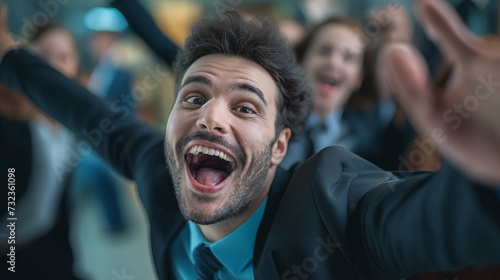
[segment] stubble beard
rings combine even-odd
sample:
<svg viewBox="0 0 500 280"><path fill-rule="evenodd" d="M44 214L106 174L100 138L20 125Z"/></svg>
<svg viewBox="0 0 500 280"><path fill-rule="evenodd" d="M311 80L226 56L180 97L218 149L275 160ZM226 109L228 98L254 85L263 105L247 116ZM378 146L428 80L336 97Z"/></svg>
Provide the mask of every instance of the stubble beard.
<svg viewBox="0 0 500 280"><path fill-rule="evenodd" d="M233 189L224 203L214 214L207 213L192 206L187 202L188 198L184 196L182 189L188 189L187 182L183 182L182 175L185 168L183 159L179 161L180 166L177 165L173 146L167 138L165 141L165 155L172 180L178 205L181 212L185 219L201 225L209 225L233 218L243 214L256 199L264 188L271 162L272 147L274 140L268 145L261 150L253 154L252 160L247 171L243 175L239 169L232 172L239 172L239 174L232 174L234 183ZM213 198L197 194L190 192L191 203L201 202L204 203L210 202ZM178 147L177 151L183 150L184 147ZM188 142L182 140L178 142ZM225 186L227 188L232 186Z"/></svg>

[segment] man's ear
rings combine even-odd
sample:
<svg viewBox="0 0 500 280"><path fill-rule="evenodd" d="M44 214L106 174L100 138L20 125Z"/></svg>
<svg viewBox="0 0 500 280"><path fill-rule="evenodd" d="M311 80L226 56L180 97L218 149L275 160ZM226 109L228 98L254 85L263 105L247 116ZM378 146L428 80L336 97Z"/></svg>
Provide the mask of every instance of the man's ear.
<svg viewBox="0 0 500 280"><path fill-rule="evenodd" d="M283 159L286 154L288 145L288 142L290 138L292 133L290 129L291 128L284 128L280 133L277 138L272 148L272 153L271 164L274 165L279 165Z"/></svg>

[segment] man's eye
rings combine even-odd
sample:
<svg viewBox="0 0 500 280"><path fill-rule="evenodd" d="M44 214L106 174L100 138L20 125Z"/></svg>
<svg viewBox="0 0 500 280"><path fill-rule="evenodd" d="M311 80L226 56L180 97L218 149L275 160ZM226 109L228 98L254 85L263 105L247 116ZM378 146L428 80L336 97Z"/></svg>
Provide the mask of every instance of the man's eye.
<svg viewBox="0 0 500 280"><path fill-rule="evenodd" d="M239 107L238 106L237 110L239 113L246 114L254 114L256 113L255 110L249 107L243 106Z"/></svg>
<svg viewBox="0 0 500 280"><path fill-rule="evenodd" d="M200 106L204 105L205 101L201 98L197 96L194 96L187 98L185 101L188 103L196 105L200 105Z"/></svg>

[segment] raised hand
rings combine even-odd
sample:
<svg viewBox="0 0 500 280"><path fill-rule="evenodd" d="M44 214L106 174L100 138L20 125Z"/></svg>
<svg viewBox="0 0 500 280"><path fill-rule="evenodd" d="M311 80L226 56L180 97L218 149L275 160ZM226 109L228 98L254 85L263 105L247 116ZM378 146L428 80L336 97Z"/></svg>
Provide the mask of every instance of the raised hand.
<svg viewBox="0 0 500 280"><path fill-rule="evenodd" d="M6 53L12 49L17 48L18 44L13 38L10 33L7 23L8 8L5 4L1 4L3 5L0 5L0 61Z"/></svg>
<svg viewBox="0 0 500 280"><path fill-rule="evenodd" d="M0 83L0 115L7 118L19 121L29 121L34 119L36 115L42 113L29 99L10 88Z"/></svg>
<svg viewBox="0 0 500 280"><path fill-rule="evenodd" d="M420 20L427 33L439 47L448 63L453 64L453 71L447 83L440 89L433 83L424 60L415 48L408 45L394 44L387 47L382 57L381 70L386 80L392 87L404 109L417 129L428 138L426 143L437 147L443 155L455 165L470 176L492 186L500 186L500 49L498 41L487 42L478 38L470 32L450 5L440 0L420 0L415 7Z"/></svg>

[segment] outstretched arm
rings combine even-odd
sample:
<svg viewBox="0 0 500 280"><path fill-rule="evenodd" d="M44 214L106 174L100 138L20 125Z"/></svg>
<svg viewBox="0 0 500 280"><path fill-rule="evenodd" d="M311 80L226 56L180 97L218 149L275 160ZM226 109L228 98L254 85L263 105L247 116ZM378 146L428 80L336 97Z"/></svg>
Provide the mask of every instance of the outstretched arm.
<svg viewBox="0 0 500 280"><path fill-rule="evenodd" d="M369 271L372 279L398 279L431 271L451 271L474 265L491 265L500 263L500 203L493 190L476 183L445 162L438 173L413 175L399 182L388 182L375 188L362 200L357 224L353 228L362 230L351 244L363 244Z"/></svg>
<svg viewBox="0 0 500 280"><path fill-rule="evenodd" d="M74 81L69 79L26 51L19 49L8 52L4 57L0 65L0 88L0 99L22 93L26 95L34 104L64 125L83 141L73 155L68 155L68 159L77 159L90 148L95 150L125 176L132 179L136 179L134 174L144 167L139 165L147 155L156 154L156 163L164 165L162 149L163 138L161 134L146 126L135 122L119 109L113 110L103 101L92 94L85 88Z"/></svg>
<svg viewBox="0 0 500 280"><path fill-rule="evenodd" d="M125 104L111 108L102 100L92 94L85 88L75 81L69 79L42 61L25 50L19 49L10 34L7 24L7 7L1 4L0 9L0 98L5 98L21 93L28 97L36 106L72 131L79 138L85 140L72 155L68 155L68 165L72 164L88 150L93 149L125 176L134 180L152 165L165 166L163 152L163 136L148 126L140 124L129 118L123 108ZM164 172L168 173L166 167Z"/></svg>
<svg viewBox="0 0 500 280"><path fill-rule="evenodd" d="M117 0L111 2L111 5L118 9L124 16L127 20L130 26L138 36L142 38L149 47L171 68L179 49L179 47L172 41L160 30L151 16L137 0Z"/></svg>

